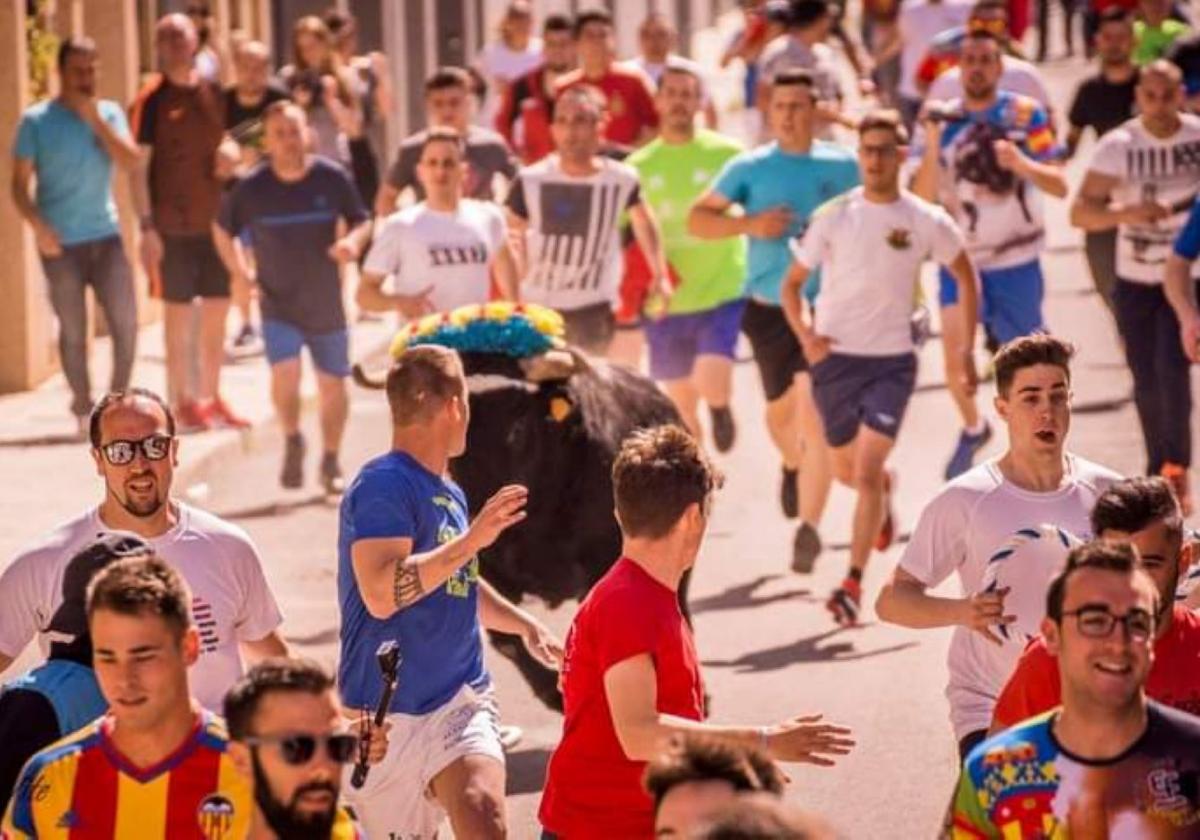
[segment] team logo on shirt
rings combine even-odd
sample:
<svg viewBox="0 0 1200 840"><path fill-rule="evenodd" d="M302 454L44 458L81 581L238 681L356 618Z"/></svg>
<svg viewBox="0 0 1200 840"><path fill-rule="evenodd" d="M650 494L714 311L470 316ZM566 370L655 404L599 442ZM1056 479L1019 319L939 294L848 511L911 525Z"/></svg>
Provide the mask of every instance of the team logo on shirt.
<svg viewBox="0 0 1200 840"><path fill-rule="evenodd" d="M906 250L910 248L912 243L911 238L911 231L901 228L893 228L887 235L886 240L889 246L897 250Z"/></svg>
<svg viewBox="0 0 1200 840"><path fill-rule="evenodd" d="M622 116L626 111L626 103L621 95L614 93L608 98L607 105L608 110L611 116L615 118Z"/></svg>
<svg viewBox="0 0 1200 840"><path fill-rule="evenodd" d="M207 840L230 840L235 814L235 807L231 799L221 793L215 793L203 798L197 810L197 820L202 836Z"/></svg>

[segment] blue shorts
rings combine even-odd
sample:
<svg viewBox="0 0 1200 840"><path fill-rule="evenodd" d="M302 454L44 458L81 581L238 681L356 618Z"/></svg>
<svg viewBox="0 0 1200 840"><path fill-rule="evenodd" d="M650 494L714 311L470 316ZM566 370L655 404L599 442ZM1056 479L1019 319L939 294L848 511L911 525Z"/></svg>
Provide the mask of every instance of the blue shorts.
<svg viewBox="0 0 1200 840"><path fill-rule="evenodd" d="M283 321L264 319L262 325L262 334L265 352L268 362L272 365L299 357L302 347L307 346L314 365L321 372L334 377L348 377L351 372L349 357L349 335L347 329L323 334L306 334L294 325Z"/></svg>
<svg viewBox="0 0 1200 840"><path fill-rule="evenodd" d="M1016 338L1046 331L1041 311L1044 292L1044 280L1039 261L1035 259L1028 263L1005 268L980 270L982 289L980 318L991 336L1002 344ZM957 304L957 283L944 267L939 272L939 306L944 307Z"/></svg>
<svg viewBox="0 0 1200 840"><path fill-rule="evenodd" d="M712 309L699 312L665 316L662 320L646 319L644 326L649 352L649 365L651 377L658 382L684 379L691 375L696 356L711 355L733 358L745 305L744 300L735 300Z"/></svg>
<svg viewBox="0 0 1200 840"><path fill-rule="evenodd" d="M810 369L814 401L822 419L827 443L832 447L845 446L853 441L861 424L892 439L896 436L916 383L917 365L916 354L910 353L892 356L872 357L833 353Z"/></svg>

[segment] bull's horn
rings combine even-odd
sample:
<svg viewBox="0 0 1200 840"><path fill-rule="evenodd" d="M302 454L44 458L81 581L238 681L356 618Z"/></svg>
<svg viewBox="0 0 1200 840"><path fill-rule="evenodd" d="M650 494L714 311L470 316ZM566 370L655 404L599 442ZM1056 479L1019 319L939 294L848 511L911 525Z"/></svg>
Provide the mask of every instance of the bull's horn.
<svg viewBox="0 0 1200 840"><path fill-rule="evenodd" d="M587 368L587 363L580 354L569 349L552 349L531 357L524 358L518 361L528 382L560 381L567 379L572 375Z"/></svg>
<svg viewBox="0 0 1200 840"><path fill-rule="evenodd" d="M372 379L360 363L355 363L352 368L352 377L355 383L361 387L368 389L381 390L385 389L386 385L386 374L380 376L376 379Z"/></svg>

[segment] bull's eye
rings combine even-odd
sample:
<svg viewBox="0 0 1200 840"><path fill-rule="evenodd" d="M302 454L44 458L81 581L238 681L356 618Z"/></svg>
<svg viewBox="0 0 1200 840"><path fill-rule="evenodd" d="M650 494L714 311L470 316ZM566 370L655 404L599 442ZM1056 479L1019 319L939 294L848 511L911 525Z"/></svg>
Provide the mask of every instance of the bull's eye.
<svg viewBox="0 0 1200 840"><path fill-rule="evenodd" d="M550 417L556 422L561 423L570 415L573 409L572 403L566 398L562 396L555 396L550 399L548 408Z"/></svg>

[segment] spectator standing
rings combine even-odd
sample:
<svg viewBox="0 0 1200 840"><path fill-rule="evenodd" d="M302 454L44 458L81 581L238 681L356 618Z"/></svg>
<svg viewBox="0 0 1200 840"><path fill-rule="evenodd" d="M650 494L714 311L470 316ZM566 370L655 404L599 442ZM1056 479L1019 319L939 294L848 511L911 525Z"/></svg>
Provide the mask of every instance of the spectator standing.
<svg viewBox="0 0 1200 840"><path fill-rule="evenodd" d="M638 30L640 54L626 63L645 74L651 81L653 90L657 91L665 69L669 67L681 67L689 71L699 80L701 87L701 109L705 127L716 130L718 119L704 69L700 64L675 52L678 44L678 32L663 12L651 12L643 21Z"/></svg>
<svg viewBox="0 0 1200 840"><path fill-rule="evenodd" d="M508 86L504 92L495 121L495 128L518 154L524 164L528 165L537 162L553 151L553 141L550 130L557 79L577 66L571 20L566 15L552 14L544 19L542 33L542 62Z"/></svg>
<svg viewBox="0 0 1200 840"><path fill-rule="evenodd" d="M363 55L358 52L358 21L352 14L332 8L323 15L323 20L333 36L336 50L344 67L349 71L348 78L362 114L362 135L366 139L377 170L386 156L386 128L394 109L391 71L387 56L378 50ZM362 193L364 202L374 201L375 190Z"/></svg>
<svg viewBox="0 0 1200 840"><path fill-rule="evenodd" d="M136 354L137 316L132 271L121 240L111 185L112 165L129 172L136 171L141 158L119 103L96 98L97 53L95 43L88 38L70 38L62 42L56 59L61 91L57 97L31 106L23 114L14 140L11 195L18 212L31 225L47 281L49 299L59 323L58 348L63 371L72 395L70 410L81 438L92 406L85 296L86 288L91 285L113 338L112 389L128 387ZM30 196L31 180L36 180L36 192Z"/></svg>
<svg viewBox="0 0 1200 840"><path fill-rule="evenodd" d="M355 96L351 74L337 49L333 33L319 16L309 15L298 19L292 29L293 62L281 69L280 76L292 99L305 110L312 137L312 151L350 169L352 159L347 133L357 136L361 133L363 117L359 98Z"/></svg>
<svg viewBox="0 0 1200 840"><path fill-rule="evenodd" d="M501 103L511 85L529 73L543 61L543 40L533 34L534 18L532 6L527 0L513 0L506 7L498 26L497 39L484 45L473 65L487 85L485 99L478 117L478 124L490 127L495 124Z"/></svg>
<svg viewBox="0 0 1200 840"><path fill-rule="evenodd" d="M348 329L342 299L342 266L359 258L370 234L370 218L346 172L333 161L305 153L306 117L303 109L295 103L281 102L269 107L264 118L264 141L268 164L255 170L231 191L221 210L215 235L222 254L239 282L256 285L262 292L264 346L271 369L271 393L286 442L280 482L285 489L302 487L306 445L300 430L301 351L306 345L316 368L323 449L318 475L326 494L341 493L343 481L338 455L349 409L345 380L350 374ZM254 245L256 267L252 277L232 239L247 230Z"/></svg>
<svg viewBox="0 0 1200 840"><path fill-rule="evenodd" d="M202 79L219 84L223 81L224 62L215 33L216 22L208 0L190 0L184 10L195 26L198 38L198 46L195 63L197 71Z"/></svg>

